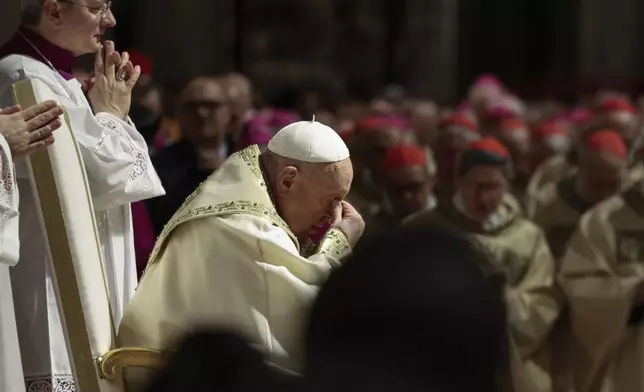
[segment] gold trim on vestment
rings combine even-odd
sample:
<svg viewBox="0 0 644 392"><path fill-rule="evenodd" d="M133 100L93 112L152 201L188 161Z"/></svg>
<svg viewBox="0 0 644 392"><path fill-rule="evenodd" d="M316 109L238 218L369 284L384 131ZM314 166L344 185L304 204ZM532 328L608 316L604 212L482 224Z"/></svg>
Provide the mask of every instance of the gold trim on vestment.
<svg viewBox="0 0 644 392"><path fill-rule="evenodd" d="M213 217L235 214L249 214L268 219L271 223L283 229L294 242L299 252L299 243L287 224L279 214L273 204L267 205L261 203L242 200L236 200L213 205L209 205L192 208L188 208L189 204L201 193L208 180L216 174L218 169L204 181L197 188L184 202L163 229L155 244L154 248L150 255L146 270L157 261L157 257L165 245L167 238L174 229L181 224L198 218ZM260 163L260 150L256 144L231 155L228 159L242 159L253 175L254 179L270 197L270 191Z"/></svg>
<svg viewBox="0 0 644 392"><path fill-rule="evenodd" d="M122 375L123 369L133 367L146 368L155 370L163 367L164 359L161 351L147 348L135 347L124 347L112 350L97 359L97 363L100 377L109 380L119 380Z"/></svg>
<svg viewBox="0 0 644 392"><path fill-rule="evenodd" d="M62 309L62 320L64 324L71 353L70 357L78 390L85 392L100 392L98 380L85 320L72 253L63 215L60 199L48 150L44 149L30 155L33 177L37 197L46 232L47 243L51 256L58 294L59 302ZM37 102L31 81L26 80L13 84L13 90L15 101L24 108L35 106ZM83 162L76 147L77 157L81 166ZM71 127L68 127L75 144L76 141ZM85 177L86 194L90 195ZM65 120L69 126L69 121L65 113ZM92 219L95 214L91 210ZM101 251L97 249L99 256Z"/></svg>
<svg viewBox="0 0 644 392"><path fill-rule="evenodd" d="M348 239L342 231L333 228L328 231L320 242L316 253L326 254L338 260L340 260L350 253L351 249Z"/></svg>

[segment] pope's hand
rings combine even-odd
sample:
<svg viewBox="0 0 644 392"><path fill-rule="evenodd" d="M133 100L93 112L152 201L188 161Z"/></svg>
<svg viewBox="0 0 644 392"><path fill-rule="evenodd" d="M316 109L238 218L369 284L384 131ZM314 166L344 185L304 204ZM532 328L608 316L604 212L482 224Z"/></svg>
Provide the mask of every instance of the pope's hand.
<svg viewBox="0 0 644 392"><path fill-rule="evenodd" d="M52 132L60 127L62 123L59 117L63 114L63 109L54 101L46 101L24 110L18 105L0 111L0 134L2 134L10 147L11 153L14 158L28 155L37 150L52 144L54 140Z"/></svg>
<svg viewBox="0 0 644 392"><path fill-rule="evenodd" d="M121 55L115 50L113 41L107 41L96 54L95 58L93 82L89 88L88 95L89 100L95 113L108 113L122 119L127 118L131 104L131 96L132 90L140 76L141 70L139 66L134 66L129 60L129 56L126 51Z"/></svg>
<svg viewBox="0 0 644 392"><path fill-rule="evenodd" d="M352 247L356 244L364 232L365 224L364 220L355 208L348 202L342 200L341 204L342 212L341 219L333 224L333 227L338 229L344 233Z"/></svg>

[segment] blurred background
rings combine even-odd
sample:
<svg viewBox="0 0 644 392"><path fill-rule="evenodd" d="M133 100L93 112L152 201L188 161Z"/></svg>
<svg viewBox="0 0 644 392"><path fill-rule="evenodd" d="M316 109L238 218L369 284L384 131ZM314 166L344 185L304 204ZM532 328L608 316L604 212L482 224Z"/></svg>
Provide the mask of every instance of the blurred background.
<svg viewBox="0 0 644 392"><path fill-rule="evenodd" d="M285 0L115 0L113 8L119 24L113 32L119 51L135 47L154 61L155 78L171 89L195 75L238 71L249 75L260 92L271 92L284 84L324 86L327 99L332 101L344 96L369 97L380 91L387 83L397 83L407 88L411 95L431 97L444 103L453 103L462 96L476 76L485 72L495 73L512 90L525 99L551 97L566 100L596 90L599 86L626 89L633 93L640 89L643 77L644 57L644 2L632 0ZM0 41L6 40L18 21L19 0L3 0L3 13L0 17ZM4 2L13 2L5 14Z"/></svg>

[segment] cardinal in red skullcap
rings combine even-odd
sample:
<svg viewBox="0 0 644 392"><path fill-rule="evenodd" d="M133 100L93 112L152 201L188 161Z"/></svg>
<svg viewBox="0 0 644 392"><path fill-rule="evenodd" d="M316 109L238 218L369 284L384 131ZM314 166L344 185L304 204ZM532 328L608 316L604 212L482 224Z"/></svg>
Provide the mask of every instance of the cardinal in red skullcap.
<svg viewBox="0 0 644 392"><path fill-rule="evenodd" d="M392 147L406 142L410 134L405 133L400 124L396 119L389 116L376 115L363 118L357 122L350 145L352 158L354 165L354 179L347 200L358 209L367 221L379 213L383 196L378 180L381 178L382 164L386 151Z"/></svg>
<svg viewBox="0 0 644 392"><path fill-rule="evenodd" d="M565 341L575 342L574 349L566 360L569 378L574 384L564 385L565 390L598 391L609 385L611 391L636 391L644 389L641 369L644 364L644 347L640 345L644 320L644 278L641 267L644 226L644 181L632 182L627 173L627 148L619 133L612 130L600 130L587 135L580 144L579 169L573 180L573 189L581 202L594 206L579 217L560 260L558 281L564 292L569 309L570 334Z"/></svg>
<svg viewBox="0 0 644 392"><path fill-rule="evenodd" d="M402 144L388 149L382 162L382 177L381 184L383 191L383 208L375 217L373 221L368 223L366 229L369 234L385 231L399 224L408 217L434 208L436 204L433 192L434 184L433 168L426 149L413 144Z"/></svg>
<svg viewBox="0 0 644 392"><path fill-rule="evenodd" d="M437 168L438 181L436 190L436 194L439 200L444 198L449 199L453 194L457 171L459 157L463 150L473 141L481 137L476 123L466 116L460 113L456 113L439 123L438 135L435 146L435 153Z"/></svg>
<svg viewBox="0 0 644 392"><path fill-rule="evenodd" d="M436 210L414 216L409 223L420 224L427 222L438 221L457 229L488 251L501 272L506 276L506 302L508 318L510 361L504 380L507 389L519 391L550 391L552 384L549 361L550 356L548 343L551 330L558 319L562 305L561 294L555 283L555 264L542 230L535 224L523 217L520 207L510 193L510 184L513 168L510 152L501 142L493 138L483 138L470 144L463 153L459 165L456 193L452 199L446 202L440 201Z"/></svg>
<svg viewBox="0 0 644 392"><path fill-rule="evenodd" d="M619 133L614 130L605 129L593 132L580 141L577 170L570 173L558 182L548 184L537 194L535 207L526 213L543 228L548 238L552 250L557 258L562 257L568 240L582 215L593 206L603 200L619 192L627 182L628 176L628 155L626 145Z"/></svg>
<svg viewBox="0 0 644 392"><path fill-rule="evenodd" d="M531 141L530 164L531 168L530 173L532 174L542 163L555 156L565 156L569 151L571 143L570 137L564 124L558 121L546 121L538 126L531 134Z"/></svg>
<svg viewBox="0 0 644 392"><path fill-rule="evenodd" d="M595 129L607 128L612 129L620 133L622 137L626 142L627 146L632 144L639 135L639 130L637 126L637 115L635 109L627 99L619 97L610 97L600 102L594 110L595 116L591 125Z"/></svg>
<svg viewBox="0 0 644 392"><path fill-rule="evenodd" d="M494 135L508 150L512 159L514 168L514 175L512 185L513 193L522 201L531 175L530 155L531 143L530 133L528 128L524 121L517 117L513 116L502 119L499 126L498 133Z"/></svg>

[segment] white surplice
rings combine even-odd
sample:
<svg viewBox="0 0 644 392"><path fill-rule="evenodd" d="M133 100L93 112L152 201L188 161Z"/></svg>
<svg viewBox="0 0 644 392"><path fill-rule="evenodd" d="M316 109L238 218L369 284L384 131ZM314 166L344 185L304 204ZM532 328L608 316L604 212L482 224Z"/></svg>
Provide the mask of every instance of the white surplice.
<svg viewBox="0 0 644 392"><path fill-rule="evenodd" d="M72 80L67 81L47 65L28 56L12 55L0 60L0 107L13 104L12 84L25 79L36 79L45 84L64 107L72 129L80 146L92 193L115 327L119 324L124 308L135 291L137 280L130 203L164 194L163 188L150 160L146 143L131 122L106 113L93 113L78 81ZM66 392L75 390L54 284L52 267L41 222L29 167L25 164L16 166L18 186L20 190L20 237L22 241L21 262L11 273L25 380L29 392L52 391Z"/></svg>
<svg viewBox="0 0 644 392"><path fill-rule="evenodd" d="M11 266L15 266L19 259L19 239L18 234L19 216L18 211L19 201L17 184L15 180L14 167L10 150L5 138L0 134L0 392L21 392L25 390L20 353L9 270Z"/></svg>

